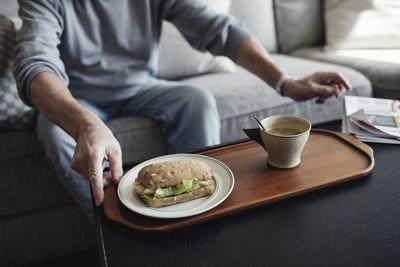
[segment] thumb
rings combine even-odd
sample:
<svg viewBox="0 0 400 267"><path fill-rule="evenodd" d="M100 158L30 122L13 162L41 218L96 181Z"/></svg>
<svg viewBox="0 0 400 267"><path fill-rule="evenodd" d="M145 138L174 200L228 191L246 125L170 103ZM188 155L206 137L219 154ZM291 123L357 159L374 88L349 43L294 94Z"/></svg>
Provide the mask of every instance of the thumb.
<svg viewBox="0 0 400 267"><path fill-rule="evenodd" d="M96 205L97 206L101 205L104 201L103 180L102 158L98 154L93 157L94 158L89 159L88 171L88 175L87 178L90 184L92 189L93 195Z"/></svg>
<svg viewBox="0 0 400 267"><path fill-rule="evenodd" d="M336 94L336 88L329 86L328 86L317 84L314 88L314 92L317 97L316 103L320 104L324 103L326 99L327 99L334 94Z"/></svg>

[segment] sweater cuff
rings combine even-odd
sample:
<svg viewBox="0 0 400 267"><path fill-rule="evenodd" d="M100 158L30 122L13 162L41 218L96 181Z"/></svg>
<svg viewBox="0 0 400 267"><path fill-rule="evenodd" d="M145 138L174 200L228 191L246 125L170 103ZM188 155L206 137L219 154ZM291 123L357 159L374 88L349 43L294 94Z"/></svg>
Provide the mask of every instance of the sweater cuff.
<svg viewBox="0 0 400 267"><path fill-rule="evenodd" d="M23 102L29 106L34 107L32 101L31 102L30 90L30 86L32 81L39 73L44 72L50 72L55 73L52 68L45 66L39 66L41 67L34 68L29 74L26 78L22 86L18 86L18 92L20 97L23 101Z"/></svg>

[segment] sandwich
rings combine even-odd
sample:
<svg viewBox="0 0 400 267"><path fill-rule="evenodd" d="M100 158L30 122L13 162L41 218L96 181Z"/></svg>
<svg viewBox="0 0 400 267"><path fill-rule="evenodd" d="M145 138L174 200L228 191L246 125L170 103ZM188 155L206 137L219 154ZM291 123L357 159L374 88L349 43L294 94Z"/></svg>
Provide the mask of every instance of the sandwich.
<svg viewBox="0 0 400 267"><path fill-rule="evenodd" d="M146 204L151 207L157 208L187 201L210 195L215 191L215 181L213 177L213 171L207 163L199 160L175 160L147 165L139 171L138 176L133 185L134 190L140 199Z"/></svg>

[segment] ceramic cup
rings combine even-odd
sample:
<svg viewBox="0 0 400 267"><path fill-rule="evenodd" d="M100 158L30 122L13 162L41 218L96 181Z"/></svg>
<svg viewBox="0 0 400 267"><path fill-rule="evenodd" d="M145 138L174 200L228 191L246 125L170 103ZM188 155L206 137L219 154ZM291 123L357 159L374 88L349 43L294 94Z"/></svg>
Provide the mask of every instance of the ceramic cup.
<svg viewBox="0 0 400 267"><path fill-rule="evenodd" d="M288 115L278 115L263 119L260 123L264 126L265 131L259 127L264 147L268 154L268 163L272 166L284 169L296 167L300 164L300 155L309 137L311 126L310 122L302 118Z"/></svg>

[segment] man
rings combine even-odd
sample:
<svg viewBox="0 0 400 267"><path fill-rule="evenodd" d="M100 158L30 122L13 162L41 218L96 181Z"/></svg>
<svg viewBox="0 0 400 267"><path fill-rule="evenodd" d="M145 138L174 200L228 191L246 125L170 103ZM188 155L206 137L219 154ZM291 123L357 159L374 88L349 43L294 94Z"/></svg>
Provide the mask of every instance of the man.
<svg viewBox="0 0 400 267"><path fill-rule="evenodd" d="M37 131L41 144L56 170L57 176L60 181L91 218L93 214L91 207L89 184L92 188L96 205L102 205L104 198L103 188L113 182L117 184L122 175L122 161L120 145L103 122L119 116L145 116L161 122L169 153L184 151L198 147L220 143L219 119L214 97L208 90L179 83L159 80L154 77L157 44L161 31L161 24L164 19L173 23L195 48L230 57L234 61L257 75L282 94L298 101L316 98L319 103L350 88L344 78L335 73L317 73L303 79L295 80L284 74L272 61L268 53L256 39L252 37L238 21L228 16L214 14L201 3L191 0L104 0L90 1L20 0L20 16L23 20L23 26L18 35L17 56L14 71L21 97L26 102L39 110ZM102 172L106 162L109 162L110 172ZM196 131L192 126L192 121L196 121Z"/></svg>

